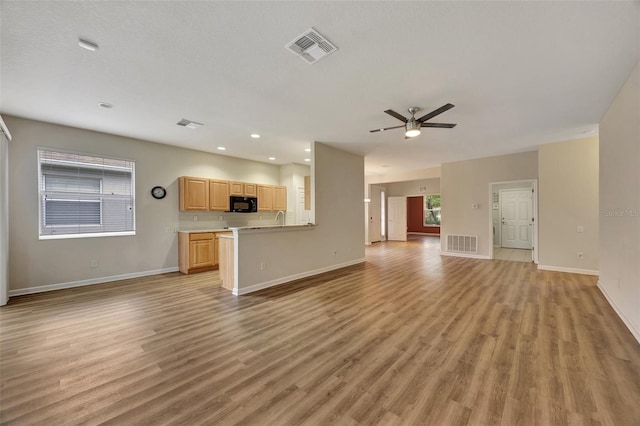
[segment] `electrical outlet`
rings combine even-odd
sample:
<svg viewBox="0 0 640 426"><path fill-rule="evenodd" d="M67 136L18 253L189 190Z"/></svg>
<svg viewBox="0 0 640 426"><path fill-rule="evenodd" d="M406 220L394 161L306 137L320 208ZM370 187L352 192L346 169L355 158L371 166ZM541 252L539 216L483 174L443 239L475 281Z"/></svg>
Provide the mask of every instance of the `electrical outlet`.
<svg viewBox="0 0 640 426"><path fill-rule="evenodd" d="M261 263L260 261L260 270L263 271L266 269L266 262L262 261Z"/></svg>
<svg viewBox="0 0 640 426"><path fill-rule="evenodd" d="M577 258L579 259L583 259L584 255L583 252L578 252L577 254Z"/></svg>
<svg viewBox="0 0 640 426"><path fill-rule="evenodd" d="M584 227L582 226L577 226L577 233L584 233Z"/></svg>
<svg viewBox="0 0 640 426"><path fill-rule="evenodd" d="M337 250L334 250L333 255L336 256L337 256Z"/></svg>
<svg viewBox="0 0 640 426"><path fill-rule="evenodd" d="M98 267L98 263L97 260L91 260L90 265L91 268L96 268Z"/></svg>
<svg viewBox="0 0 640 426"><path fill-rule="evenodd" d="M165 230L166 233L170 233L172 232L171 227L166 227Z"/></svg>
<svg viewBox="0 0 640 426"><path fill-rule="evenodd" d="M196 215L193 216L193 221L196 222L199 220L198 216Z"/></svg>

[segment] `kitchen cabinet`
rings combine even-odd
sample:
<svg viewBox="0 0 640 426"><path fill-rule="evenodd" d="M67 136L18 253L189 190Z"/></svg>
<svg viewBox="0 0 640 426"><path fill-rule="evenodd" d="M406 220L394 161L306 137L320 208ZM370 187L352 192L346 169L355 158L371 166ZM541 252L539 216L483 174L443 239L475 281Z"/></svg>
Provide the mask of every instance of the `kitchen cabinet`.
<svg viewBox="0 0 640 426"><path fill-rule="evenodd" d="M229 211L230 207L229 205L230 183L227 181L209 179L209 210L216 211Z"/></svg>
<svg viewBox="0 0 640 426"><path fill-rule="evenodd" d="M257 197L257 185L253 183L234 182L230 182L230 194L228 194L232 196L236 196Z"/></svg>
<svg viewBox="0 0 640 426"><path fill-rule="evenodd" d="M229 230L224 232L202 232L180 233L178 242L179 262L179 271L186 274L201 272L218 269L219 262L218 259L218 239L219 234L229 234Z"/></svg>
<svg viewBox="0 0 640 426"><path fill-rule="evenodd" d="M273 211L273 186L269 185L257 185L258 210L259 211Z"/></svg>
<svg viewBox="0 0 640 426"><path fill-rule="evenodd" d="M235 242L233 237L228 236L219 238L218 242L219 262L220 278L222 282L222 287L231 291L234 289L234 246Z"/></svg>
<svg viewBox="0 0 640 426"><path fill-rule="evenodd" d="M310 176L304 176L304 210L311 210L311 183Z"/></svg>
<svg viewBox="0 0 640 426"><path fill-rule="evenodd" d="M287 207L287 190L286 186L273 186L273 204L272 209L275 211L286 211Z"/></svg>
<svg viewBox="0 0 640 426"><path fill-rule="evenodd" d="M179 207L181 211L208 210L209 206L209 180L205 178L189 177L179 177Z"/></svg>

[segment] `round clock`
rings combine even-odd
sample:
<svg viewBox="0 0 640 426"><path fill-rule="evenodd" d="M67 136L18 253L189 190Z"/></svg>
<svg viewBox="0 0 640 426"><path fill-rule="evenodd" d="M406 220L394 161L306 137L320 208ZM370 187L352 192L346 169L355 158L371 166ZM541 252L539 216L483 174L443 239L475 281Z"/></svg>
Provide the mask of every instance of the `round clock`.
<svg viewBox="0 0 640 426"><path fill-rule="evenodd" d="M161 186L156 186L151 189L151 195L156 199L161 199L165 197L166 195L166 189Z"/></svg>

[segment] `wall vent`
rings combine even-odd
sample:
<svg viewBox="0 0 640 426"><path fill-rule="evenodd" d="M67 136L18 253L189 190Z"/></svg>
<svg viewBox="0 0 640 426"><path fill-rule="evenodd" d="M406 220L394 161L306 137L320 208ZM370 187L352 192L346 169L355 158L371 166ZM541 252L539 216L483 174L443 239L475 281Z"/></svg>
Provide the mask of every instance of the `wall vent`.
<svg viewBox="0 0 640 426"><path fill-rule="evenodd" d="M337 47L327 40L327 39L311 27L284 47L300 57L308 63L312 64L316 62L337 50Z"/></svg>
<svg viewBox="0 0 640 426"><path fill-rule="evenodd" d="M462 253L477 254L478 250L477 243L477 236L455 235L447 235L447 252L457 252Z"/></svg>

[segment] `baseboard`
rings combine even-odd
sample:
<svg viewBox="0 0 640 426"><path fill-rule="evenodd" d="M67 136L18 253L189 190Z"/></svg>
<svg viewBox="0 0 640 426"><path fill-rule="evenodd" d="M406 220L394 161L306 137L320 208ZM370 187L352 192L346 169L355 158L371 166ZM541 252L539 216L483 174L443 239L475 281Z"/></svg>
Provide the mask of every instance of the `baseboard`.
<svg viewBox="0 0 640 426"><path fill-rule="evenodd" d="M296 280L313 276L339 269L351 266L365 262L365 258L361 258L355 260L322 268L291 275L279 278L247 287L238 289L239 288L234 288L232 292L235 295L242 295L250 293Z"/></svg>
<svg viewBox="0 0 640 426"><path fill-rule="evenodd" d="M444 256L461 257L466 258L481 259L488 260L491 258L487 255L483 255L467 253L452 252L444 251L440 251L440 254Z"/></svg>
<svg viewBox="0 0 640 426"><path fill-rule="evenodd" d="M555 266L547 265L540 265L540 264L536 267L540 270L546 270L550 271L563 272L579 274L598 276L600 271L596 270L593 270L573 268Z"/></svg>
<svg viewBox="0 0 640 426"><path fill-rule="evenodd" d="M172 268L167 268L152 270L138 272L111 276L94 278L90 279L61 283L25 288L21 289L9 290L9 297L16 296L64 289L91 285L134 278L149 276L178 271L178 267L170 267Z"/></svg>
<svg viewBox="0 0 640 426"><path fill-rule="evenodd" d="M407 232L408 235L416 235L431 236L435 236L440 237L440 234L436 233L430 233L412 232Z"/></svg>
<svg viewBox="0 0 640 426"><path fill-rule="evenodd" d="M636 340L640 343L640 329L636 328L632 321L630 320L618 306L609 295L599 280L597 286L603 295L610 305L632 334Z"/></svg>

